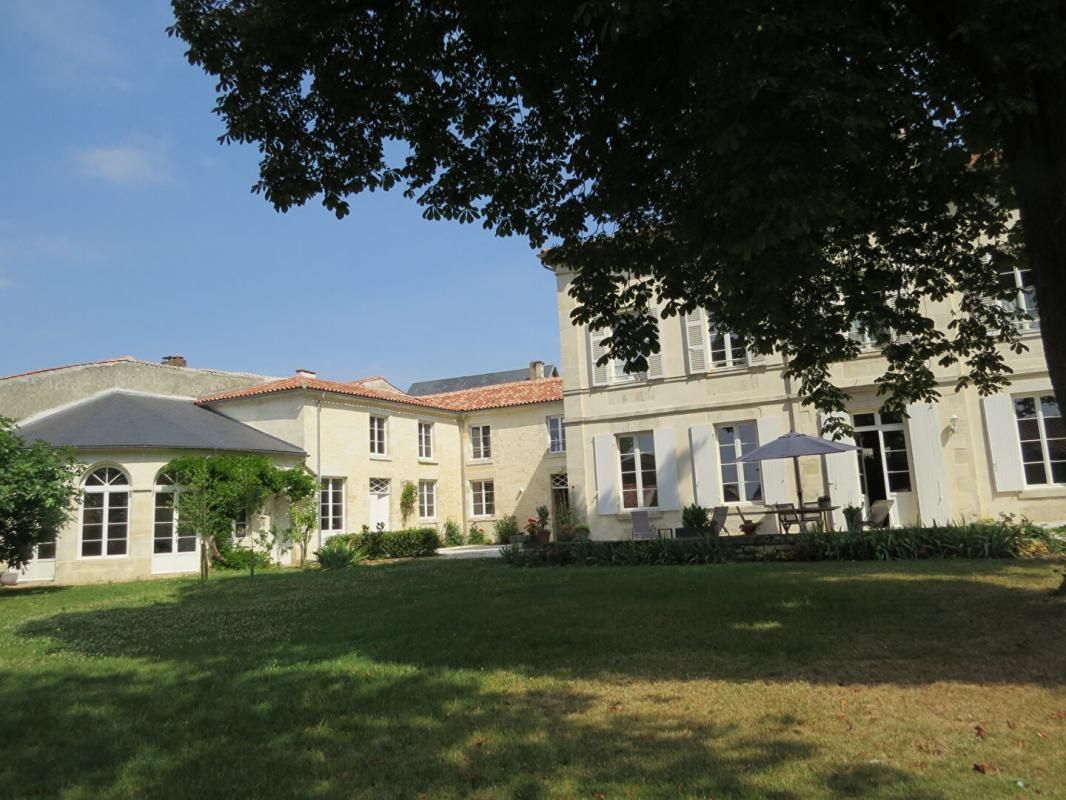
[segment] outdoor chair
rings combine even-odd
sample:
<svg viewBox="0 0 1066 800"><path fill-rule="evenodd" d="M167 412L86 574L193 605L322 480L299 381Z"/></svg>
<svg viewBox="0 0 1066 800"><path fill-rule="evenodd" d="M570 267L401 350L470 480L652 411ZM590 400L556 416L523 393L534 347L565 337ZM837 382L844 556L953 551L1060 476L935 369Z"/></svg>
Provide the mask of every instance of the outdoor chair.
<svg viewBox="0 0 1066 800"><path fill-rule="evenodd" d="M632 512L631 518L632 524L632 540L653 540L658 538L658 533L650 524L648 512L643 510Z"/></svg>
<svg viewBox="0 0 1066 800"><path fill-rule="evenodd" d="M729 510L727 506L717 506L713 508L710 520L710 527L713 535L717 536L727 531L726 524Z"/></svg>
<svg viewBox="0 0 1066 800"><path fill-rule="evenodd" d="M890 511L893 504L893 500L876 500L871 504L869 517L862 522L862 526L876 529L880 529L889 527L889 521Z"/></svg>
<svg viewBox="0 0 1066 800"><path fill-rule="evenodd" d="M801 533L806 532L806 525L793 503L782 503L776 505L778 520L781 528L784 533L789 533L792 526L797 526Z"/></svg>

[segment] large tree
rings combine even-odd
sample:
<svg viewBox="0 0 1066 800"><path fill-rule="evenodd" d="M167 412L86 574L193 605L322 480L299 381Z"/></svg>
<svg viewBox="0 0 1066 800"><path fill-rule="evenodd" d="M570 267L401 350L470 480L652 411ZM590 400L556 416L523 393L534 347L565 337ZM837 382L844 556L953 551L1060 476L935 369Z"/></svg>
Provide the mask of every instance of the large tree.
<svg viewBox="0 0 1066 800"><path fill-rule="evenodd" d="M53 541L73 512L79 495L77 482L78 468L71 451L39 441L28 444L19 435L11 420L0 417L0 563L14 570L19 570L33 559L35 548L43 543Z"/></svg>
<svg viewBox="0 0 1066 800"><path fill-rule="evenodd" d="M1066 4L1061 0L715 0L544 0L534 3L458 0L174 0L174 33L188 43L188 59L218 78L217 112L226 124L225 141L258 143L262 156L257 190L281 211L319 196L341 218L352 194L397 186L423 206L426 218L479 222L501 235L524 235L534 247L551 246L548 261L574 268L575 321L613 330L607 347L637 370L658 346L654 310L667 317L702 305L722 329L741 335L758 351L784 350L804 398L827 410L841 408L845 397L830 381L830 366L859 352L847 331L856 325L880 337L888 363L880 382L888 407L938 396L933 365L960 365L959 382L992 392L1008 380L1002 345L1021 348L1010 308L996 275L1017 262L1031 267L1039 306L1052 311L1066 303ZM1040 321L1045 351L1057 395L1066 399L1066 316L1047 312ZM957 315L947 330L932 325L925 301L957 296Z"/></svg>

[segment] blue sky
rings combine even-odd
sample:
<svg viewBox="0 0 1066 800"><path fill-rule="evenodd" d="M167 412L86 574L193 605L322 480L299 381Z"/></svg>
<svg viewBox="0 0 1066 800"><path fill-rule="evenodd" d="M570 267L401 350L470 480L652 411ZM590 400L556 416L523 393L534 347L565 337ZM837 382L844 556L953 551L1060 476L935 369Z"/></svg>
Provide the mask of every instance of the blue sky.
<svg viewBox="0 0 1066 800"><path fill-rule="evenodd" d="M281 215L249 189L257 176L255 148L219 145L212 80L183 60L183 44L164 35L171 13L166 0L4 0L0 5L0 102L5 118L0 137L0 374L127 354L151 361L178 352L196 366L286 375L301 366L338 380L382 373L403 387L413 380L520 367L535 357L556 361L559 347L553 279L522 238L500 239L479 227L422 220L419 207L395 191L354 197L351 215L341 222L316 203Z"/></svg>

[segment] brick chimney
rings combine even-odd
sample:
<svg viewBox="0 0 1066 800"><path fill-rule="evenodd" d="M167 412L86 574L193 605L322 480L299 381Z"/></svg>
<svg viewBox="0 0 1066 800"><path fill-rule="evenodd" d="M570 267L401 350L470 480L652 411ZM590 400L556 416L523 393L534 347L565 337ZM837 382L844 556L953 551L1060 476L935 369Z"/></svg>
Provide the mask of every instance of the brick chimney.
<svg viewBox="0 0 1066 800"><path fill-rule="evenodd" d="M186 358L180 355L167 355L162 358L162 364L164 365L178 367L187 367L187 362Z"/></svg>
<svg viewBox="0 0 1066 800"><path fill-rule="evenodd" d="M298 368L295 372L296 377L311 379L317 378L317 373L312 370L302 368Z"/></svg>
<svg viewBox="0 0 1066 800"><path fill-rule="evenodd" d="M534 360L529 363L529 380L538 380L544 378L544 369L545 363L541 360Z"/></svg>

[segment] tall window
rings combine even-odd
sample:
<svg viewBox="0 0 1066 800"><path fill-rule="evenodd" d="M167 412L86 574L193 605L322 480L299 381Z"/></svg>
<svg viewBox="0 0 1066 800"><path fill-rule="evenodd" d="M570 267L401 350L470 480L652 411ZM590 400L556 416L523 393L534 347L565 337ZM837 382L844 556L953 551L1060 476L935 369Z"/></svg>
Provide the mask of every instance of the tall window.
<svg viewBox="0 0 1066 800"><path fill-rule="evenodd" d="M749 362L747 349L741 337L727 332L720 332L712 327L709 332L711 362L714 367L720 368L742 366L747 366Z"/></svg>
<svg viewBox="0 0 1066 800"><path fill-rule="evenodd" d="M472 459L477 460L490 459L492 454L491 445L491 430L489 425L479 425L471 427L470 432L472 455Z"/></svg>
<svg viewBox="0 0 1066 800"><path fill-rule="evenodd" d="M619 436L617 440L619 450L623 508L628 509L651 508L658 507L656 465L653 435L649 432Z"/></svg>
<svg viewBox="0 0 1066 800"><path fill-rule="evenodd" d="M1018 325L1023 330L1034 330L1039 328L1039 317L1035 297L1035 289L1032 283L1031 270L1022 266L1000 272L999 279L1000 286L1003 290L1012 292L1012 297L1004 302L1008 310L1017 310L1029 315L1032 319L1019 321Z"/></svg>
<svg viewBox="0 0 1066 800"><path fill-rule="evenodd" d="M903 415L897 412L854 413L852 420L859 464L861 491L870 503L887 498L893 493L913 491Z"/></svg>
<svg viewBox="0 0 1066 800"><path fill-rule="evenodd" d="M369 421L370 453L376 455L387 455L386 444L386 418L378 416L370 416Z"/></svg>
<svg viewBox="0 0 1066 800"><path fill-rule="evenodd" d="M56 533L52 532L40 541L36 547L36 554L35 558L38 560L55 560L56 556Z"/></svg>
<svg viewBox="0 0 1066 800"><path fill-rule="evenodd" d="M472 511L472 515L476 517L491 516L495 515L494 494L494 482L490 480L471 481Z"/></svg>
<svg viewBox="0 0 1066 800"><path fill-rule="evenodd" d="M551 416L547 418L547 423L549 438L549 453L564 453L566 449L565 429L564 429L562 416Z"/></svg>
<svg viewBox="0 0 1066 800"><path fill-rule="evenodd" d="M433 459L433 446L434 424L430 422L420 422L418 424L418 458L428 460Z"/></svg>
<svg viewBox="0 0 1066 800"><path fill-rule="evenodd" d="M725 502L763 502L760 465L756 462L749 463L737 462L738 458L758 448L757 424L753 422L745 422L716 426L716 437L718 445L722 487L722 497Z"/></svg>
<svg viewBox="0 0 1066 800"><path fill-rule="evenodd" d="M344 530L344 479L337 477L323 477L320 483L320 531L325 532L340 532Z"/></svg>
<svg viewBox="0 0 1066 800"><path fill-rule="evenodd" d="M175 500L178 491L173 479L170 475L163 473L157 478L154 496L154 526L153 553L164 554L196 552L196 532L186 529L181 529L178 524Z"/></svg>
<svg viewBox="0 0 1066 800"><path fill-rule="evenodd" d="M1014 398L1025 479L1028 485L1040 485L1052 483L1066 483L1066 426L1063 422L1059 405L1052 395Z"/></svg>
<svg viewBox="0 0 1066 800"><path fill-rule="evenodd" d="M418 489L419 491L419 498L418 515L420 519L425 520L436 519L436 481L430 480L420 480Z"/></svg>
<svg viewBox="0 0 1066 800"><path fill-rule="evenodd" d="M242 509L234 521L233 528L233 535L235 539L245 539L249 534L250 527L247 510Z"/></svg>
<svg viewBox="0 0 1066 800"><path fill-rule="evenodd" d="M81 557L122 556L127 555L130 494L129 480L121 470L111 467L101 467L89 474L84 485L81 522Z"/></svg>

